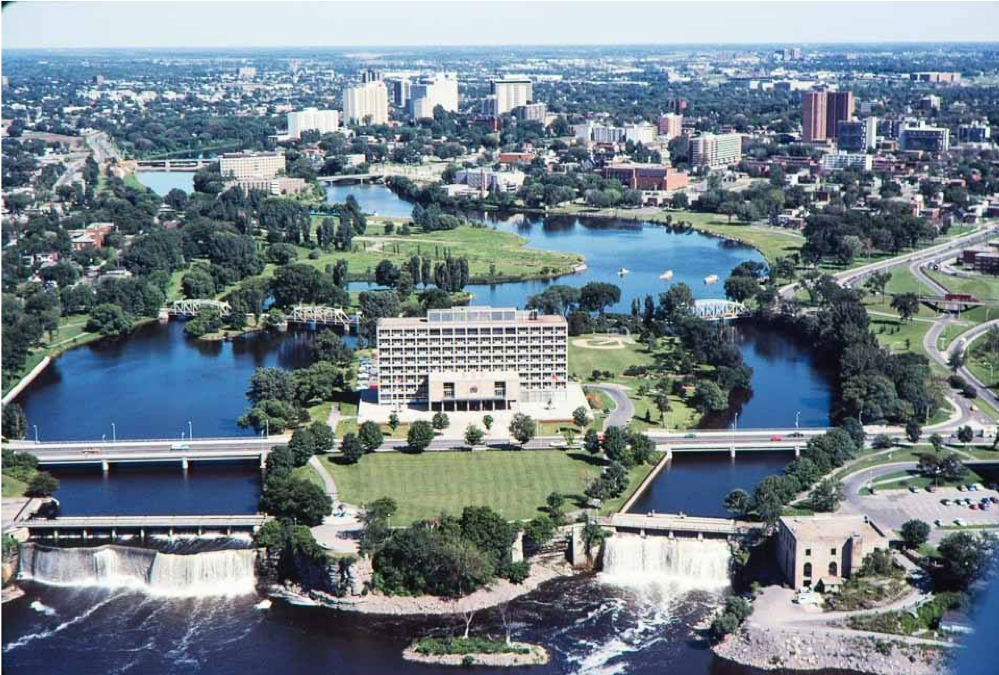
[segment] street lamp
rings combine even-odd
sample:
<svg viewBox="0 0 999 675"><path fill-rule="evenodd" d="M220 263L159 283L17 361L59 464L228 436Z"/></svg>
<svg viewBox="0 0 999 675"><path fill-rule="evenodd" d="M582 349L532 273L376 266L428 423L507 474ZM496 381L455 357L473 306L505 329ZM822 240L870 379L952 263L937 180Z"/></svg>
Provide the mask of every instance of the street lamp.
<svg viewBox="0 0 999 675"><path fill-rule="evenodd" d="M188 423L189 425L189 432L188 436L189 440L193 441L193 425L191 420L190 419Z"/></svg>
<svg viewBox="0 0 999 675"><path fill-rule="evenodd" d="M801 411L797 411L795 417L795 427L796 431L799 428L800 412Z"/></svg>
<svg viewBox="0 0 999 675"><path fill-rule="evenodd" d="M112 422L111 425L112 426L113 438L112 442L116 444L116 427L114 422Z"/></svg>
<svg viewBox="0 0 999 675"><path fill-rule="evenodd" d="M38 432L37 425L32 425L34 430L35 436L35 440L36 444L39 443L39 437Z"/></svg>

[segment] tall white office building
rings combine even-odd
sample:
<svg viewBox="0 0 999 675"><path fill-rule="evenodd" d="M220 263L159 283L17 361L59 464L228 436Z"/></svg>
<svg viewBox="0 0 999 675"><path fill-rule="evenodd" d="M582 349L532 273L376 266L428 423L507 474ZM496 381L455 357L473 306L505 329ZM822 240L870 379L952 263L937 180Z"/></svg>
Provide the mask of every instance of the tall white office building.
<svg viewBox="0 0 999 675"><path fill-rule="evenodd" d="M315 129L322 134L336 132L340 127L339 112L335 110L318 110L314 107L298 111L287 113L288 134L293 138L299 138L302 132Z"/></svg>
<svg viewBox="0 0 999 675"><path fill-rule="evenodd" d="M364 124L368 120L372 124L386 124L388 120L388 94L386 85L383 81L377 80L349 87L343 91L344 120L348 124Z"/></svg>
<svg viewBox="0 0 999 675"><path fill-rule="evenodd" d="M446 73L438 73L432 76L424 77L410 85L410 114L415 118L432 117L433 110L439 105L447 112L458 112L458 84L454 74Z"/></svg>
<svg viewBox="0 0 999 675"><path fill-rule="evenodd" d="M519 106L523 106L533 101L533 85L530 79L523 78L506 78L492 81L490 93L496 97L496 106L499 114L507 113Z"/></svg>

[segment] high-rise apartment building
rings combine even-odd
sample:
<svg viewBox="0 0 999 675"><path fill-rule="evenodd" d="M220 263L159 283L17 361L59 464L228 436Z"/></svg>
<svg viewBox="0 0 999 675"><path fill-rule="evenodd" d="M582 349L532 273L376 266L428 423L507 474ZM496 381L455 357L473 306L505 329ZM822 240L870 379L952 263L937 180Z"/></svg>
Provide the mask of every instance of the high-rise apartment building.
<svg viewBox="0 0 999 675"><path fill-rule="evenodd" d="M838 125L837 148L842 151L855 152L865 152L876 147L878 119L874 117L870 117L860 120L840 121Z"/></svg>
<svg viewBox="0 0 999 675"><path fill-rule="evenodd" d="M405 107L411 98L411 84L410 80L403 78L394 78L384 80L388 89L390 99L394 105L401 107Z"/></svg>
<svg viewBox="0 0 999 675"><path fill-rule="evenodd" d="M344 116L346 124L386 124L388 120L388 95L385 83L377 80L346 88L343 96Z"/></svg>
<svg viewBox="0 0 999 675"><path fill-rule="evenodd" d="M384 74L380 71L369 68L362 72L361 77L362 83L378 82L383 80Z"/></svg>
<svg viewBox="0 0 999 675"><path fill-rule="evenodd" d="M279 172L284 170L286 165L284 154L277 152L270 152L266 153L224 153L220 159L220 173L223 178L230 178L238 180L245 179L257 179L274 178Z"/></svg>
<svg viewBox="0 0 999 675"><path fill-rule="evenodd" d="M824 155L821 160L821 166L824 171L832 171L848 169L855 169L863 171L871 171L873 164L873 155L862 153L837 152Z"/></svg>
<svg viewBox="0 0 999 675"><path fill-rule="evenodd" d="M989 124L979 121L975 121L969 124L963 124L958 127L958 141L962 143L988 143L991 138L991 129Z"/></svg>
<svg viewBox="0 0 999 675"><path fill-rule="evenodd" d="M692 165L712 167L732 165L741 161L742 153L742 135L737 133L720 134L703 133L690 139L689 148L690 161Z"/></svg>
<svg viewBox="0 0 999 675"><path fill-rule="evenodd" d="M533 103L514 108L512 112L517 119L524 121L535 121L544 123L547 115L547 105L544 103Z"/></svg>
<svg viewBox="0 0 999 675"><path fill-rule="evenodd" d="M943 152L949 151L949 129L940 127L932 127L921 124L917 126L903 126L899 134L899 150L904 151Z"/></svg>
<svg viewBox="0 0 999 675"><path fill-rule="evenodd" d="M383 405L425 405L432 410L504 410L516 407L518 402L539 403L564 400L567 396L567 323L564 317L508 308L471 307L429 310L425 318L381 318L376 325L379 366L378 402Z"/></svg>
<svg viewBox="0 0 999 675"><path fill-rule="evenodd" d="M506 78L491 81L490 94L496 96L496 106L500 115L509 112L514 108L533 102L533 85L531 80L524 78Z"/></svg>
<svg viewBox="0 0 999 675"><path fill-rule="evenodd" d="M840 121L848 121L853 118L855 110L855 100L852 92L809 91L802 93L802 140L806 142L815 142L836 138L838 134L838 125Z"/></svg>
<svg viewBox="0 0 999 675"><path fill-rule="evenodd" d="M659 134L665 136L667 140L678 137L682 134L682 126L683 116L675 113L667 113L659 118L658 123Z"/></svg>
<svg viewBox="0 0 999 675"><path fill-rule="evenodd" d="M339 112L335 110L318 110L314 107L298 111L287 113L288 135L293 138L300 138L302 131L316 130L323 134L336 132L339 128Z"/></svg>
<svg viewBox="0 0 999 675"><path fill-rule="evenodd" d="M433 110L439 105L447 112L458 112L458 82L453 74L438 73L432 76L422 78L410 86L410 114L413 118L418 119L433 116Z"/></svg>

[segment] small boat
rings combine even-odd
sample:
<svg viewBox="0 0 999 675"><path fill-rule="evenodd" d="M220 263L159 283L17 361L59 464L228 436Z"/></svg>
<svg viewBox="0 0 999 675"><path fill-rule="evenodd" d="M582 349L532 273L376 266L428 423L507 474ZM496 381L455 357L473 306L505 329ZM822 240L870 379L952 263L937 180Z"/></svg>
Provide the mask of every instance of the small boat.
<svg viewBox="0 0 999 675"><path fill-rule="evenodd" d="M659 274L659 279L664 280L671 280L673 277L673 272L672 270L668 270L660 275Z"/></svg>
<svg viewBox="0 0 999 675"><path fill-rule="evenodd" d="M617 272L619 276L623 276L631 272L630 271L630 270L626 268L622 267Z"/></svg>
<svg viewBox="0 0 999 675"><path fill-rule="evenodd" d="M713 274L704 278L704 284L709 285L716 283L718 280L718 275Z"/></svg>

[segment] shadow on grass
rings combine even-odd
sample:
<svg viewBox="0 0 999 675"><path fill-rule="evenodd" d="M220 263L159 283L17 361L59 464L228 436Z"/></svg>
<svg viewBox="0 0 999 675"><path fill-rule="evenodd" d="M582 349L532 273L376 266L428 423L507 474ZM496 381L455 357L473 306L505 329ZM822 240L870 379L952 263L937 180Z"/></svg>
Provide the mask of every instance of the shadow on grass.
<svg viewBox="0 0 999 675"><path fill-rule="evenodd" d="M609 464L605 458L599 456L581 452L571 452L566 455L572 459L583 462L591 466L602 468Z"/></svg>

